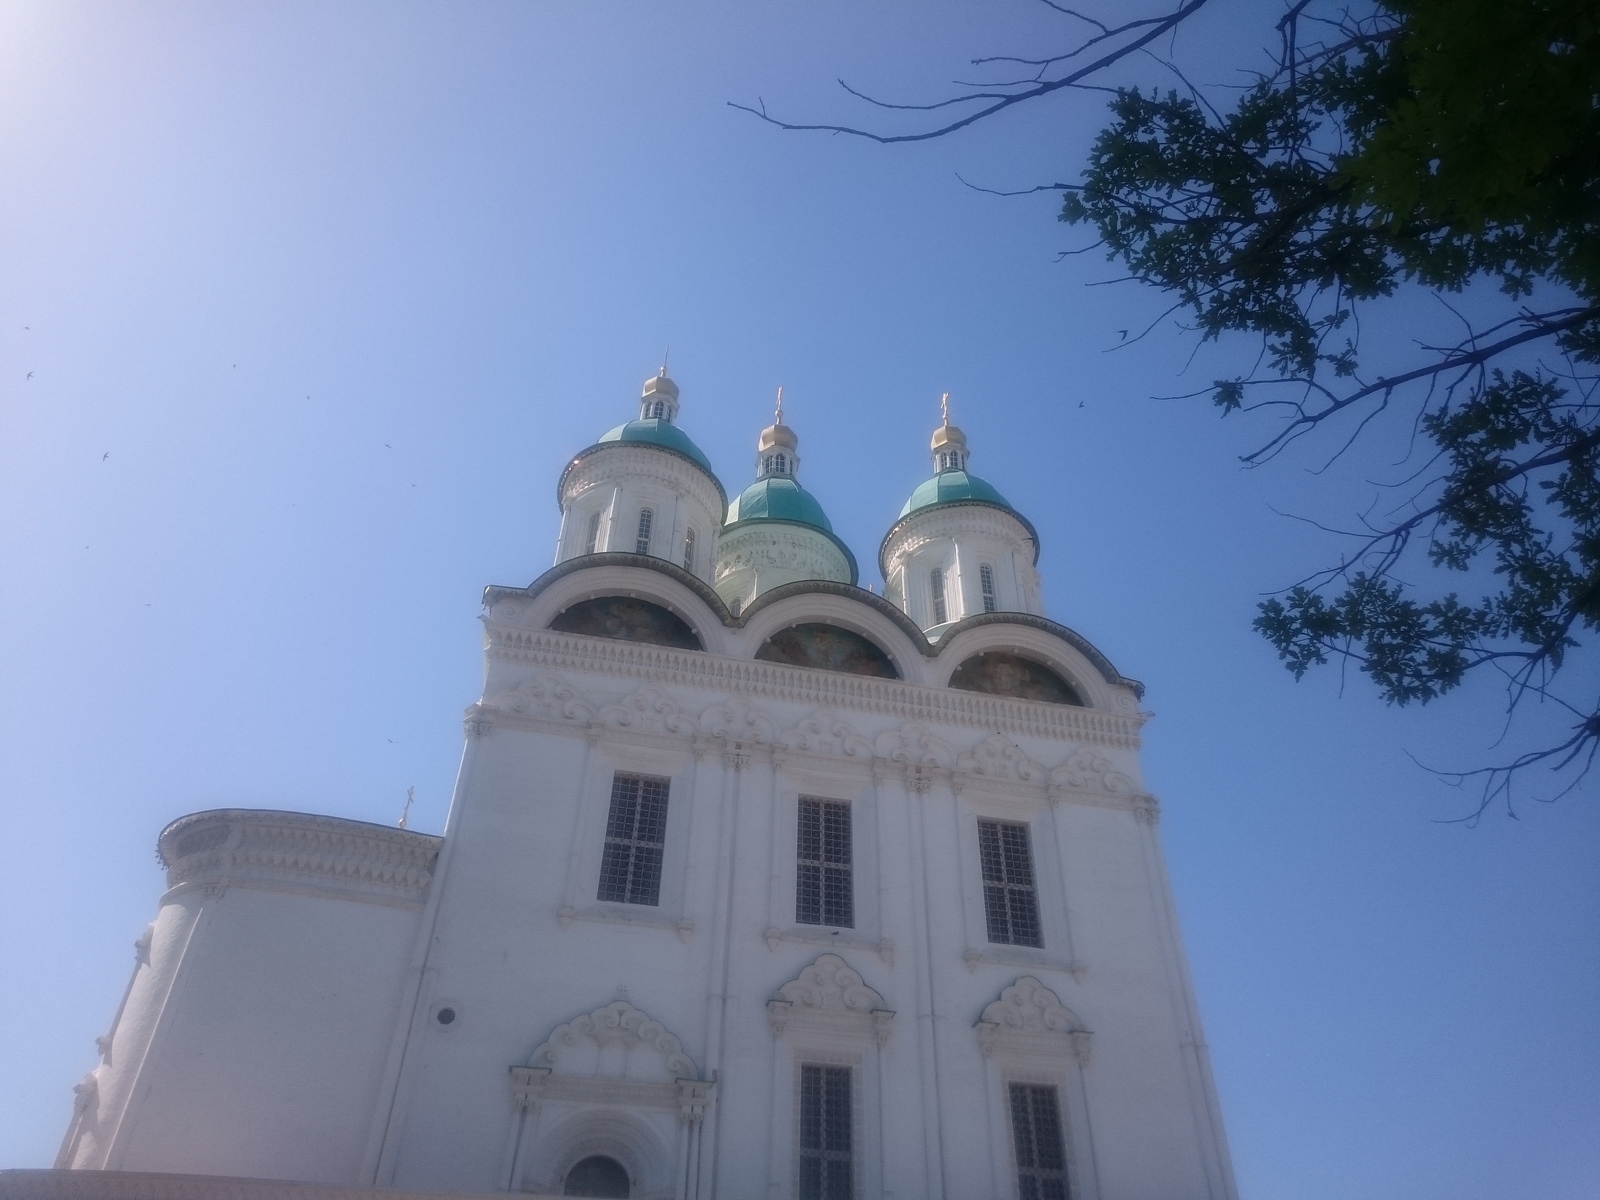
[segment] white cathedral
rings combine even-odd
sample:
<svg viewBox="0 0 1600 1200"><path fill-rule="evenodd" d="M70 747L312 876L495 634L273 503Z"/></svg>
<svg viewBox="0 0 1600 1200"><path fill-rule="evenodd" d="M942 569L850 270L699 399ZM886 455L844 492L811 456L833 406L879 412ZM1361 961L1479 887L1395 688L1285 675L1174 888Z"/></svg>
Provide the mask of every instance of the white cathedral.
<svg viewBox="0 0 1600 1200"><path fill-rule="evenodd" d="M563 519L554 566L529 586L486 589L483 697L466 710L464 756L443 836L299 812L223 808L178 818L159 835L168 884L94 1071L80 1084L50 1196L232 1197L522 1193L671 1200L1231 1200L1236 1194L1215 1090L1159 843L1157 803L1140 782L1141 690L1080 635L1042 615L1035 527L969 469L966 437L946 421L932 436L933 474L913 492L878 549L885 594L858 586L857 563L799 477L798 438L781 416L759 436L755 481L730 502L707 458L679 426L679 389L663 372L645 383L640 413L567 462L556 491ZM232 1189L179 1187L191 1176L231 1177Z"/></svg>

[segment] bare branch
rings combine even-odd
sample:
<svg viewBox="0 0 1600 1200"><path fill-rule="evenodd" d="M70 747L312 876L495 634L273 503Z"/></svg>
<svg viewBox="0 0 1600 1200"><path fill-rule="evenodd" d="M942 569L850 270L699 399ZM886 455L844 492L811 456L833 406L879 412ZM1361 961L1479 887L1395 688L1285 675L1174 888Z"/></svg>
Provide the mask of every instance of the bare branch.
<svg viewBox="0 0 1600 1200"><path fill-rule="evenodd" d="M1060 79L1048 81L1016 93L974 93L925 106L880 104L881 107L925 110L987 99L994 101L974 113L934 129L911 134L888 135L854 127L828 124L804 124L785 122L766 114L764 103L754 107L729 101L728 106L749 113L783 130L826 132L859 137L883 144L918 142L944 136L1017 105L1078 85L1080 81L1129 56L1175 27L1204 6L1210 0L1183 0L1179 8L1134 39Z"/></svg>

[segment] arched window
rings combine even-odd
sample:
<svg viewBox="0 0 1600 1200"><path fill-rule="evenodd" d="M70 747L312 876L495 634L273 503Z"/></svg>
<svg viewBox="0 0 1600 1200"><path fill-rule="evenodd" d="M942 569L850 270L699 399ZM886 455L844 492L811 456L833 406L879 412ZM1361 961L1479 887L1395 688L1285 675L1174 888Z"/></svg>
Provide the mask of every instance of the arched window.
<svg viewBox="0 0 1600 1200"><path fill-rule="evenodd" d="M687 571L693 572L696 541L696 531L691 529L686 532L684 541L683 568Z"/></svg>
<svg viewBox="0 0 1600 1200"><path fill-rule="evenodd" d="M651 538L653 523L653 509L645 508L640 511L636 541L635 553L639 555L648 555L650 551Z"/></svg>
<svg viewBox="0 0 1600 1200"><path fill-rule="evenodd" d="M980 564L979 571L983 607L983 611L987 613L996 611L997 605L993 568L988 564Z"/></svg>
<svg viewBox="0 0 1600 1200"><path fill-rule="evenodd" d="M585 547L585 554L591 554L596 553L599 529L601 518L601 514L597 512L590 516L587 528Z"/></svg>
<svg viewBox="0 0 1600 1200"><path fill-rule="evenodd" d="M773 456L774 468L773 466L774 473L781 475L787 473L787 460L785 454L779 453Z"/></svg>
<svg viewBox="0 0 1600 1200"><path fill-rule="evenodd" d="M615 1198L626 1200L631 1194L631 1182L625 1168L615 1159L605 1156L591 1156L575 1164L567 1174L563 1191L565 1196Z"/></svg>
<svg viewBox="0 0 1600 1200"><path fill-rule="evenodd" d="M948 619L947 606L945 590L945 576L942 568L934 568L930 574L930 584L934 621L934 625L943 625Z"/></svg>
<svg viewBox="0 0 1600 1200"><path fill-rule="evenodd" d="M653 401L647 408L647 419L661 419L664 415L664 402L660 401Z"/></svg>

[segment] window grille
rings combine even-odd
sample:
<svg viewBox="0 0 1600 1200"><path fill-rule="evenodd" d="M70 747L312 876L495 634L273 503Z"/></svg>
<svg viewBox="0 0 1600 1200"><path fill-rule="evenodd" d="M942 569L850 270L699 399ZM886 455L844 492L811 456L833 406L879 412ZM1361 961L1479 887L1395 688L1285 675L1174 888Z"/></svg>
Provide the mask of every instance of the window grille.
<svg viewBox="0 0 1600 1200"><path fill-rule="evenodd" d="M786 473L787 469L787 460L784 454L780 453L774 456L774 472L781 475Z"/></svg>
<svg viewBox="0 0 1600 1200"><path fill-rule="evenodd" d="M653 509L645 508L640 511L636 541L635 553L639 555L648 555L650 551L651 538L653 522Z"/></svg>
<svg viewBox="0 0 1600 1200"><path fill-rule="evenodd" d="M1057 1093L1055 1087L1014 1083L1009 1086L1011 1114L1018 1179L1018 1190L1021 1200L1070 1200Z"/></svg>
<svg viewBox="0 0 1600 1200"><path fill-rule="evenodd" d="M658 906L669 788L669 780L618 773L614 776L598 893L599 900Z"/></svg>
<svg viewBox="0 0 1600 1200"><path fill-rule="evenodd" d="M592 554L596 552L601 518L601 514L597 512L590 516L587 529L585 553Z"/></svg>
<svg viewBox="0 0 1600 1200"><path fill-rule="evenodd" d="M797 850L797 886L796 919L798 923L853 928L853 877L851 811L849 803L805 797L799 799Z"/></svg>
<svg viewBox="0 0 1600 1200"><path fill-rule="evenodd" d="M736 618L740 615L742 604L742 598L737 597L732 600L730 607L730 615Z"/></svg>
<svg viewBox="0 0 1600 1200"><path fill-rule="evenodd" d="M850 1067L802 1065L800 1095L800 1165L799 1200L853 1200L852 1126L852 1072Z"/></svg>
<svg viewBox="0 0 1600 1200"><path fill-rule="evenodd" d="M684 543L683 568L687 571L693 571L696 539L695 530L691 529L686 532Z"/></svg>
<svg viewBox="0 0 1600 1200"><path fill-rule="evenodd" d="M993 943L1040 947L1042 941L1028 829L1027 825L979 820L978 827L988 940Z"/></svg>
<svg viewBox="0 0 1600 1200"><path fill-rule="evenodd" d="M663 401L654 401L648 406L647 413L647 417L651 419L661 419L664 415L664 410L665 406Z"/></svg>
<svg viewBox="0 0 1600 1200"><path fill-rule="evenodd" d="M930 585L935 626L947 622L947 607L945 591L945 577L942 568L934 568L930 575Z"/></svg>
<svg viewBox="0 0 1600 1200"><path fill-rule="evenodd" d="M994 612L997 608L993 569L989 564L981 564L979 570L983 607L984 612Z"/></svg>

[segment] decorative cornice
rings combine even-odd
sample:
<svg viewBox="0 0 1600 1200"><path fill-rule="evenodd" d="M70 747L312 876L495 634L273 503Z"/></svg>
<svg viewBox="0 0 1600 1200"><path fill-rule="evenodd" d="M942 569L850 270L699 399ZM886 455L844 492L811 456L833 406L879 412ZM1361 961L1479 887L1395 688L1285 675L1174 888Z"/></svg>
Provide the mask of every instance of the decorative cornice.
<svg viewBox="0 0 1600 1200"><path fill-rule="evenodd" d="M558 507L564 511L567 481L570 474L581 462L601 452L628 452L648 454L654 453L667 454L689 465L713 485L725 509L727 505L727 493L720 480L701 463L684 453L671 447L651 442L638 442L615 441L594 444L580 451L567 463L558 479L556 488Z"/></svg>
<svg viewBox="0 0 1600 1200"><path fill-rule="evenodd" d="M922 519L944 514L952 509L967 508L982 508L1001 514L1018 522L1026 532L1027 538L1032 544L1032 563L1037 564L1040 551L1040 541L1037 531L1030 521L1020 513L1008 506L977 498L959 500L943 501L921 507L898 518L881 540L878 556L880 569L887 577L888 569L886 565L887 551L892 540L906 528Z"/></svg>
<svg viewBox="0 0 1600 1200"><path fill-rule="evenodd" d="M282 811L224 809L183 816L163 829L158 841L158 856L168 872L169 887L204 887L210 895L221 896L229 886L287 886L387 902L420 903L429 887L442 838L349 819Z"/></svg>
<svg viewBox="0 0 1600 1200"><path fill-rule="evenodd" d="M737 659L647 644L596 638L547 630L527 630L493 624L487 626L489 656L516 664L575 670L665 684L733 691L742 695L899 716L907 721L963 725L987 730L1137 749L1140 717L945 688L931 688L896 680L801 668L759 660Z"/></svg>

